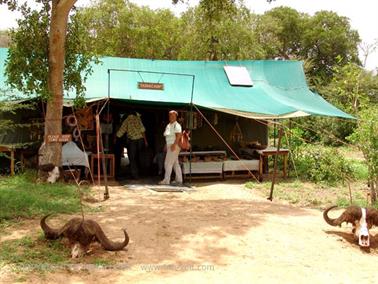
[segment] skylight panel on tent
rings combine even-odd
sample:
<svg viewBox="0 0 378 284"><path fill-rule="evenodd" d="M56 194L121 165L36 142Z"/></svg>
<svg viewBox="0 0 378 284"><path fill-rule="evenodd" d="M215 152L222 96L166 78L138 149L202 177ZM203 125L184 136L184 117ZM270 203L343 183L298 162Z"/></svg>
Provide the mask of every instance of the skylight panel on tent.
<svg viewBox="0 0 378 284"><path fill-rule="evenodd" d="M250 75L246 67L240 66L224 66L224 69L230 84L230 85L235 86L239 86L252 87L253 85Z"/></svg>

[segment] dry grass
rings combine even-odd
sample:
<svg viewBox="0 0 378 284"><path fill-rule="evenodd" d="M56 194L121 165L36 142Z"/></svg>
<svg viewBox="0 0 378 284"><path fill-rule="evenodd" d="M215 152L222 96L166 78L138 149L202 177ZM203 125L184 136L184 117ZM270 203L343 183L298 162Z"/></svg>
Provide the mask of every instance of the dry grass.
<svg viewBox="0 0 378 284"><path fill-rule="evenodd" d="M340 206L346 206L350 204L349 189L347 184L340 184L336 186L331 186L323 184L319 184L293 179L288 179L286 180L281 180L275 185L273 198L284 201L286 201L292 204L302 207L321 208L323 209L330 205L336 204ZM367 198L368 188L366 184L362 182L353 182L351 185L353 203L364 206L367 206ZM245 185L262 196L268 196L271 188L271 181L268 180L261 183L249 182Z"/></svg>

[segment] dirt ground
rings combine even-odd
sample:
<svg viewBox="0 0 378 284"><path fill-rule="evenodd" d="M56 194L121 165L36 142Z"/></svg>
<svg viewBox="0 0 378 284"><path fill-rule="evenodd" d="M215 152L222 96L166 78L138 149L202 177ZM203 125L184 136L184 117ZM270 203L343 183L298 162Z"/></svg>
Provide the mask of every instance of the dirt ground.
<svg viewBox="0 0 378 284"><path fill-rule="evenodd" d="M117 252L106 252L96 245L86 258L107 259L114 264L107 266L86 266L78 261L76 265L40 274L29 274L24 280L28 283L222 283L320 283L377 283L376 277L378 249L378 236L372 240L372 247L369 252L361 250L355 243L349 227L338 228L329 226L324 222L320 211L295 207L281 202L272 202L237 183L201 185L182 193L159 193L142 186L114 186L110 188L111 199L101 204L104 208L103 212L91 213L91 217L99 222L108 236L114 240L122 240L121 228L126 227L131 239L126 251ZM3 236L0 241L38 232L38 220L34 220ZM0 272L0 283L12 283L17 277L4 266ZM61 224L71 216L56 216L50 223Z"/></svg>

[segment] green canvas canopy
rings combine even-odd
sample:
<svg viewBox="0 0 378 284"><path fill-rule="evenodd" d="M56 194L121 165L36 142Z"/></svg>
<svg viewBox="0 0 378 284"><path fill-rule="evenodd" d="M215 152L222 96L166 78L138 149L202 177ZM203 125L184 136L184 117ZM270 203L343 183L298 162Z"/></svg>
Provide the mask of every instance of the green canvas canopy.
<svg viewBox="0 0 378 284"><path fill-rule="evenodd" d="M284 118L314 115L348 118L354 117L340 110L309 89L307 85L302 62L296 61L256 60L234 61L182 61L137 59L110 57L103 57L100 64L93 65L93 72L85 83L87 99L100 99L108 97L138 103L188 104L192 103L198 106L250 118ZM246 67L253 82L251 87L231 85L224 69L225 66L231 66ZM8 50L3 48L0 52L0 65L2 69L0 73L0 87L4 87L4 63ZM160 89L149 89L137 87L140 82L149 83L159 83ZM67 93L66 98L74 98L74 93ZM193 77L194 79L194 86L192 94Z"/></svg>

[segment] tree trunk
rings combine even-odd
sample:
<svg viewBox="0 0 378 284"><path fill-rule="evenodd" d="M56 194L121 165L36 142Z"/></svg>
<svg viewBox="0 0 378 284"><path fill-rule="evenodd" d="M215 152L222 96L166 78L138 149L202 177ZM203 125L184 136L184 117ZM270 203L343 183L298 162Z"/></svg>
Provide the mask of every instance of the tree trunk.
<svg viewBox="0 0 378 284"><path fill-rule="evenodd" d="M50 23L49 46L49 75L48 86L50 94L50 97L47 103L45 121L45 137L48 135L62 134L63 93L63 75L65 64L65 45L67 29L68 15L76 0L52 0L52 6ZM51 164L55 166L61 166L61 156L62 144L57 142L53 143L46 143L40 147L40 165Z"/></svg>
<svg viewBox="0 0 378 284"><path fill-rule="evenodd" d="M376 183L374 179L371 179L370 186L370 191L371 203L373 206L376 202L377 197L377 193L376 190L378 185Z"/></svg>

